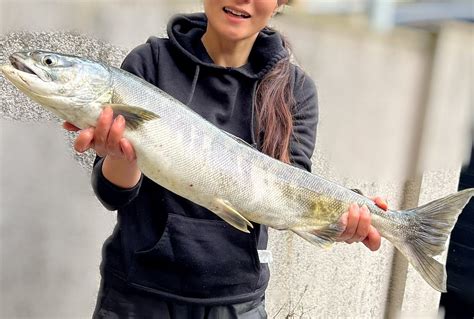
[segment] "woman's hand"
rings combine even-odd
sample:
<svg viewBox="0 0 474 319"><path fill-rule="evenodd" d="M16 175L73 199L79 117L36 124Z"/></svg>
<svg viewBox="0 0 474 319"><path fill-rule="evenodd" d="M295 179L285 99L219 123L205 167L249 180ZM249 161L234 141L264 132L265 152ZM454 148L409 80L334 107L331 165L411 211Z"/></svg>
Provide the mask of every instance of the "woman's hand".
<svg viewBox="0 0 474 319"><path fill-rule="evenodd" d="M98 155L105 158L102 165L102 172L104 177L113 184L122 188L132 188L140 181L141 173L137 165L136 155L133 147L129 141L123 137L125 126L125 119L120 115L113 119L113 109L107 106L101 113L99 117L95 128L91 127L86 129L81 130L70 123L66 122L62 125L66 130L73 131L80 131L75 141L74 146L75 150L81 153L91 148L95 150Z"/></svg>
<svg viewBox="0 0 474 319"><path fill-rule="evenodd" d="M353 203L349 208L348 212L344 213L341 218L341 222L346 226L344 231L339 237L338 241L344 241L350 244L356 242L361 242L372 251L375 251L379 249L381 244L381 237L379 233L371 224L371 215L366 206L359 207L357 204ZM388 204L380 197L373 198L376 205L385 210L387 210Z"/></svg>
<svg viewBox="0 0 474 319"><path fill-rule="evenodd" d="M95 128L91 127L86 129L81 130L70 123L66 122L62 125L66 130L73 131L80 131L80 132L75 141L74 146L75 150L81 153L91 148L93 148L99 156L103 157L107 156L114 160L126 160L131 163L137 160L133 147L129 141L123 137L123 135L125 128L125 119L120 115L113 119L113 111L110 107L106 107L102 112L98 120Z"/></svg>

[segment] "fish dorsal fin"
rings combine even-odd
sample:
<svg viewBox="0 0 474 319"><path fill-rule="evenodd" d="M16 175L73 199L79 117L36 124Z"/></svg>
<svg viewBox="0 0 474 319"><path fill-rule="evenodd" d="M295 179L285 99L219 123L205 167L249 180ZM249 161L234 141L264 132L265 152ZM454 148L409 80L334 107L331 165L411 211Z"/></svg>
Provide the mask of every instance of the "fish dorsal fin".
<svg viewBox="0 0 474 319"><path fill-rule="evenodd" d="M233 139L241 144L242 144L251 148L255 148L255 147L244 140L226 131L222 130L223 134L224 133Z"/></svg>
<svg viewBox="0 0 474 319"><path fill-rule="evenodd" d="M140 107L123 104L111 104L109 105L113 110L114 118L118 116L118 115L122 115L125 119L126 123L126 127L132 130L136 129L145 122L148 121L160 118L159 116L154 113L144 109Z"/></svg>
<svg viewBox="0 0 474 319"><path fill-rule="evenodd" d="M235 209L231 205L227 200L219 199L221 198L216 198L213 202L213 206L212 212L213 212L220 217L225 221L239 230L244 232L249 233L248 227L253 228L252 223L243 216Z"/></svg>
<svg viewBox="0 0 474 319"><path fill-rule="evenodd" d="M365 196L361 190L359 189L351 189L352 191L360 195Z"/></svg>

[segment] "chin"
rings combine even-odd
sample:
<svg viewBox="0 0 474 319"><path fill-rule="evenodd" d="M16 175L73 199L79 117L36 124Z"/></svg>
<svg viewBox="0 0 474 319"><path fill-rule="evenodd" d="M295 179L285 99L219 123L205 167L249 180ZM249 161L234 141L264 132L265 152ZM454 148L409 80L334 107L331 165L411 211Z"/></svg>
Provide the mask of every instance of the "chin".
<svg viewBox="0 0 474 319"><path fill-rule="evenodd" d="M226 27L228 28L223 28L221 33L220 34L225 38L232 41L238 41L247 39L251 37L258 32L254 33L249 32L241 29L244 29L242 28L232 28Z"/></svg>

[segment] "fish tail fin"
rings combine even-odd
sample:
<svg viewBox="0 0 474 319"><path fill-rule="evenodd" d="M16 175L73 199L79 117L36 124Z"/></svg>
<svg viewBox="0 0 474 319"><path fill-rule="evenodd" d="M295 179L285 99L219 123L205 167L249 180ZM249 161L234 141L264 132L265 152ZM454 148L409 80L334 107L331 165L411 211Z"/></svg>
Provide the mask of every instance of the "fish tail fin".
<svg viewBox="0 0 474 319"><path fill-rule="evenodd" d="M446 281L447 277L446 272L445 265L434 258L443 254L448 248L447 241L460 213L473 195L474 197L474 187L455 193L413 209L394 212L394 216L398 215L396 230L391 239L396 247L408 260L411 264L430 285L435 289L442 292L446 292Z"/></svg>

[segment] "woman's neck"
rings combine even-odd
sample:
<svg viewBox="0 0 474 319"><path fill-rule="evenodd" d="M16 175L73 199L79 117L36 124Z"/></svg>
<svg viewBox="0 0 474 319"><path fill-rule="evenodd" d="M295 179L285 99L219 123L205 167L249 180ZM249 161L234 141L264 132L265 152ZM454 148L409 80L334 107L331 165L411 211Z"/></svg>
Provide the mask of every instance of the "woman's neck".
<svg viewBox="0 0 474 319"><path fill-rule="evenodd" d="M246 64L248 61L249 56L254 43L257 37L257 34L253 37L241 40L235 41L224 39L215 32L209 26L201 39L201 40L207 52L215 64L225 67L239 67Z"/></svg>

